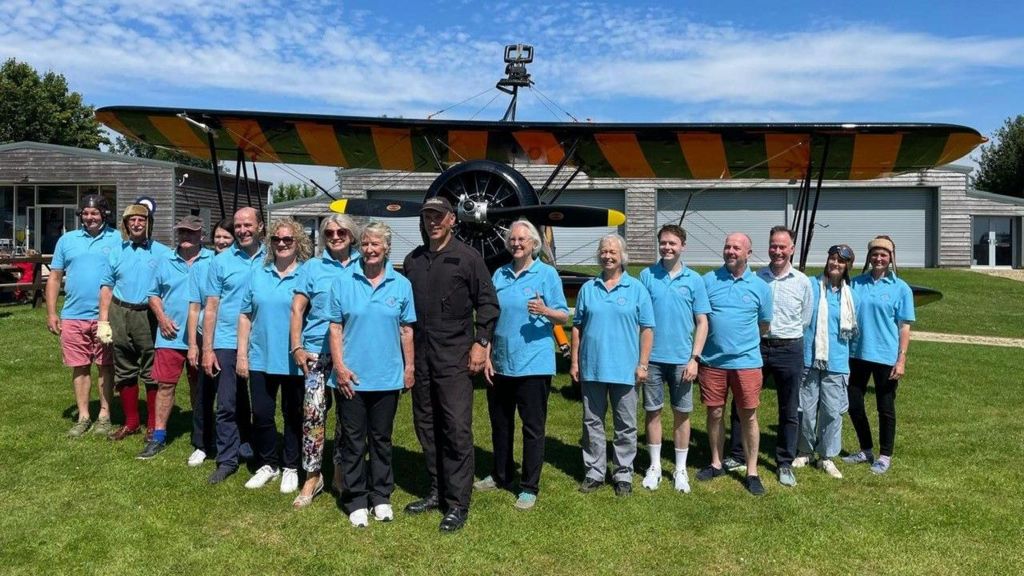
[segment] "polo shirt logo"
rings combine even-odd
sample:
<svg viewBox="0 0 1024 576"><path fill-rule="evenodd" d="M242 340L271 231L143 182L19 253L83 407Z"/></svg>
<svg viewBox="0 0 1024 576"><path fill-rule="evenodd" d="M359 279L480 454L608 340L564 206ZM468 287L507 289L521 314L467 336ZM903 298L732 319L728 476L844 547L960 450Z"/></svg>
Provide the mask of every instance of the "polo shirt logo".
<svg viewBox="0 0 1024 576"><path fill-rule="evenodd" d="M690 295L690 289L686 286L680 286L678 287L677 288L677 293L681 296L685 298L689 297Z"/></svg>
<svg viewBox="0 0 1024 576"><path fill-rule="evenodd" d="M105 246L101 248L101 252L105 255L109 255L109 254L111 251L111 247L109 246Z"/></svg>
<svg viewBox="0 0 1024 576"><path fill-rule="evenodd" d="M884 294L881 294L881 299L884 301L888 302L890 299L890 295L886 293L882 293Z"/></svg>
<svg viewBox="0 0 1024 576"><path fill-rule="evenodd" d="M525 286L522 289L522 293L526 296L532 298L534 294L533 290L529 287Z"/></svg>
<svg viewBox="0 0 1024 576"><path fill-rule="evenodd" d="M752 300L751 296L747 294L744 294L742 297L743 302L746 303L750 303Z"/></svg>
<svg viewBox="0 0 1024 576"><path fill-rule="evenodd" d="M385 301L386 305L390 307L395 307L398 303L396 298L392 296L393 297L388 297Z"/></svg>
<svg viewBox="0 0 1024 576"><path fill-rule="evenodd" d="M627 300L625 297L621 296L617 298L616 302L619 306L623 306L627 304Z"/></svg>

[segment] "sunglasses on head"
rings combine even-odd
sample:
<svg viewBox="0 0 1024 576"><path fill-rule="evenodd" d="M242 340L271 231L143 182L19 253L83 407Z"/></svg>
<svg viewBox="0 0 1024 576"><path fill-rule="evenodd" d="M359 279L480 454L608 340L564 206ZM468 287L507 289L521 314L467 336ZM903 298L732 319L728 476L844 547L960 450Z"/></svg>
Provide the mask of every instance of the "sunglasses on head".
<svg viewBox="0 0 1024 576"><path fill-rule="evenodd" d="M854 254L852 250L849 246L845 245L832 245L828 251L828 255L838 255L840 259L847 260L854 260Z"/></svg>
<svg viewBox="0 0 1024 576"><path fill-rule="evenodd" d="M328 238L344 238L349 236L349 231L345 229L326 229L323 234Z"/></svg>
<svg viewBox="0 0 1024 576"><path fill-rule="evenodd" d="M286 246L291 246L294 242L294 237L288 236L271 236L270 240L271 244L278 244L280 243Z"/></svg>

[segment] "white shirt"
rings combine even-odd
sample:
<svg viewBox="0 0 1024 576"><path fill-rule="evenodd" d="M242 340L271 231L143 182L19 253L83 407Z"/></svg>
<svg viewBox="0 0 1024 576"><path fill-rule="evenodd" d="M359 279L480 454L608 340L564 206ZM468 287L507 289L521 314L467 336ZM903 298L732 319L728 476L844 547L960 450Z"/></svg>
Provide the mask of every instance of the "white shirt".
<svg viewBox="0 0 1024 576"><path fill-rule="evenodd" d="M811 320L813 301L811 284L807 276L792 266L780 276L775 276L769 266L758 271L757 275L768 284L771 290L773 302L773 315L767 338L791 339L802 337Z"/></svg>

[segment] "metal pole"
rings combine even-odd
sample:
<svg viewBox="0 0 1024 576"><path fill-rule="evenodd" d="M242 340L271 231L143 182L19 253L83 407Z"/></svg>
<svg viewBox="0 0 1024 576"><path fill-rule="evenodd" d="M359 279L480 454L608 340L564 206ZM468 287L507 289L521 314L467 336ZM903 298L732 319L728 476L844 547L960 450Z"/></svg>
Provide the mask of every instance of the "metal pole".
<svg viewBox="0 0 1024 576"><path fill-rule="evenodd" d="M216 148L212 131L206 131L211 158L212 166L214 174L215 184L218 197L221 219L226 218L226 213L220 176L219 164L216 153Z"/></svg>

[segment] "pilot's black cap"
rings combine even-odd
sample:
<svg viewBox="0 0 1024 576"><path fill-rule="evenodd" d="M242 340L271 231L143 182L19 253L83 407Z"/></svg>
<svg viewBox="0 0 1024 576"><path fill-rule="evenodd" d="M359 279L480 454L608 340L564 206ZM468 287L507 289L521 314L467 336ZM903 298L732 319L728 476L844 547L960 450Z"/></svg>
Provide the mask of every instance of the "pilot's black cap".
<svg viewBox="0 0 1024 576"><path fill-rule="evenodd" d="M420 212L421 213L428 211L434 211L442 213L442 214L454 212L450 203L445 197L435 196L426 200L422 206Z"/></svg>

